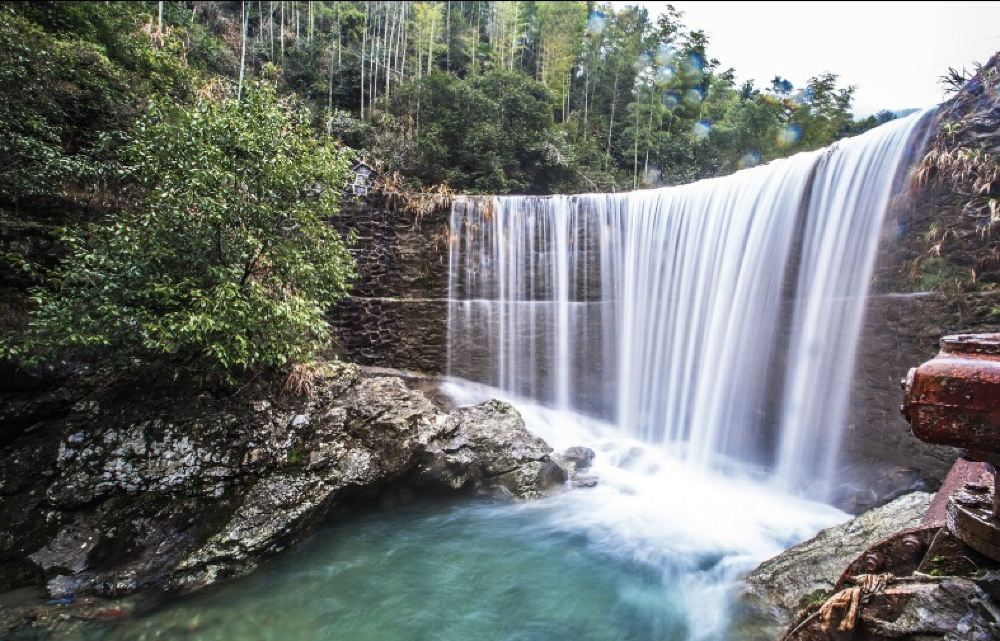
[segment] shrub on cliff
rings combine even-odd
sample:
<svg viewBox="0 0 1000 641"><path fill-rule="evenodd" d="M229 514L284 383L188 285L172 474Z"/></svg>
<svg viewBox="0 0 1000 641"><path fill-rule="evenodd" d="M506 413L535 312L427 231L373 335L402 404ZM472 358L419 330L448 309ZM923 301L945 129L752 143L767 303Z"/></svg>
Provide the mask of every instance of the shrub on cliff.
<svg viewBox="0 0 1000 641"><path fill-rule="evenodd" d="M339 236L324 221L336 212L348 165L346 151L311 134L307 113L281 105L270 86L244 86L243 97L209 100L189 109L154 107L140 120L124 153L123 180L130 190L128 210L101 224L69 232L65 238L70 253L46 284L33 292L34 306L27 334L16 355L35 360L56 357L71 349L120 358L136 356L176 359L203 371L229 374L267 368L284 369L314 357L328 341L328 328L323 315L333 301L345 293L353 264Z"/></svg>

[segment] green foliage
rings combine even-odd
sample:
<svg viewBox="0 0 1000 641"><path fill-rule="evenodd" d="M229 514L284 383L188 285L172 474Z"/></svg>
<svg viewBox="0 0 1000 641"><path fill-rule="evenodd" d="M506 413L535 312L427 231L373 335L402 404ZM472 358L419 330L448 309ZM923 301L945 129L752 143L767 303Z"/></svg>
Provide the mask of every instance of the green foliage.
<svg viewBox="0 0 1000 641"><path fill-rule="evenodd" d="M955 291L959 289L969 280L970 272L968 268L964 268L951 262L943 256L932 256L918 263L918 271L916 287L920 291Z"/></svg>
<svg viewBox="0 0 1000 641"><path fill-rule="evenodd" d="M101 131L114 121L124 100L126 89L123 78L99 49L88 44L53 38L36 26L3 7L0 11L0 90L5 98L0 101L0 200L15 204L25 198L44 196L61 190L64 184L95 174L97 167L88 153L98 144Z"/></svg>
<svg viewBox="0 0 1000 641"><path fill-rule="evenodd" d="M297 445L290 449L287 455L286 464L293 467L304 465L308 454L301 445Z"/></svg>
<svg viewBox="0 0 1000 641"><path fill-rule="evenodd" d="M564 120L568 111L571 77L571 73L576 60L582 49L584 29L587 17L587 7L585 2L573 1L536 1L540 53L539 78L549 89Z"/></svg>
<svg viewBox="0 0 1000 641"><path fill-rule="evenodd" d="M716 175L825 144L885 122L884 114L855 122L850 111L853 89L840 87L834 74L818 76L799 89L777 75L768 85L737 84L735 72L712 59L706 34L684 24L682 13L667 4L654 20L645 8L604 3L563 2L375 3L329 1L306 3L164 3L162 29L156 15L157 3L46 2L10 4L7 12L28 21L46 37L91 48L108 62L107 79L94 84L125 89L122 97L94 103L101 114L72 130L110 132L113 142L132 120L127 112L150 96L168 95L189 103L190 89L211 75L235 82L244 57L247 76L273 81L282 95L293 93L313 107L315 132L344 139L387 172L398 170L424 184L445 180L458 189L495 192L612 189L677 183ZM13 182L39 181L34 192L47 193L95 170L90 155L68 150L59 129L32 137L17 154L27 169ZM247 54L241 55L245 9ZM525 143L522 150L511 149L514 138ZM499 84L516 98L492 90ZM59 73L46 75L59 86ZM11 116L11 123L31 121Z"/></svg>
<svg viewBox="0 0 1000 641"><path fill-rule="evenodd" d="M458 189L483 193L534 192L545 190L565 169L558 160L552 128L551 95L543 85L517 72L494 70L485 74L463 79L445 73L433 73L401 88L395 96L393 108L410 127L415 140L413 152L403 169L405 174L428 184L446 182Z"/></svg>
<svg viewBox="0 0 1000 641"><path fill-rule="evenodd" d="M850 109L855 87L837 88L838 75L830 73L810 78L805 89L798 99L799 108L795 110L790 120L793 125L798 127L799 145L803 148L811 149L820 147L835 139L837 133L852 121Z"/></svg>
<svg viewBox="0 0 1000 641"><path fill-rule="evenodd" d="M135 117L138 105L151 95L165 95L179 100L188 97L192 88L191 76L179 55L180 42L169 38L159 47L139 27L150 18L139 3L73 2L37 2L0 5L0 91L4 98L0 103L0 204L17 207L35 200L69 196L102 174L103 164Z"/></svg>
<svg viewBox="0 0 1000 641"><path fill-rule="evenodd" d="M0 2L0 222L9 227L31 216L70 222L104 216L98 224L63 231L65 261L48 273L18 249L0 253L0 267L18 275L19 288L36 283L30 326L17 344L0 344L0 355L39 361L68 353L171 358L216 374L311 361L328 339L323 313L346 289L352 264L338 236L324 222L336 209L348 160L335 138L355 147L384 171L398 170L419 186L446 182L461 191L494 193L605 190L684 182L731 171L853 135L892 118L887 112L856 122L850 112L853 90L828 73L799 89L777 75L765 88L737 82L735 72L711 58L706 34L683 24L682 14L668 5L654 21L642 7L580 2L163 2ZM937 288L958 276L929 262L920 278ZM239 77L244 60L246 81L242 105L227 97ZM1000 210L990 193L990 221Z"/></svg>
<svg viewBox="0 0 1000 641"><path fill-rule="evenodd" d="M35 304L23 350L35 358L56 357L71 349L126 358L134 355L175 358L203 371L229 373L268 367L281 368L312 359L327 344L328 328L323 315L334 300L345 294L353 265L338 235L325 221L336 212L349 163L345 151L311 134L309 113L281 104L270 87L251 83L244 87L242 103L230 98L181 109L155 104L139 122L124 154L122 173L135 194L135 206L104 223L65 234L68 255L45 286L32 291Z"/></svg>

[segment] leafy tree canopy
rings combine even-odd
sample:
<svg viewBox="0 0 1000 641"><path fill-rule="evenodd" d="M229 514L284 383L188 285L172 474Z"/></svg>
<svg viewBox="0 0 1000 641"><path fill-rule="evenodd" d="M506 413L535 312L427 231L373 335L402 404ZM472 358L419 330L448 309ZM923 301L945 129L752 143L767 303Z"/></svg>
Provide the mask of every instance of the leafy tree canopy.
<svg viewBox="0 0 1000 641"><path fill-rule="evenodd" d="M119 358L145 355L178 359L203 371L223 373L288 366L314 358L325 347L329 332L323 316L335 299L345 294L353 265L338 235L325 220L336 212L349 163L344 149L311 133L308 114L280 102L267 85L248 84L239 103L236 99L206 100L189 109L154 105L136 126L134 137L123 151L122 174L133 195L133 205L108 221L66 234L68 255L43 286L32 291L35 307L21 351L36 358L56 356L68 350L95 351Z"/></svg>

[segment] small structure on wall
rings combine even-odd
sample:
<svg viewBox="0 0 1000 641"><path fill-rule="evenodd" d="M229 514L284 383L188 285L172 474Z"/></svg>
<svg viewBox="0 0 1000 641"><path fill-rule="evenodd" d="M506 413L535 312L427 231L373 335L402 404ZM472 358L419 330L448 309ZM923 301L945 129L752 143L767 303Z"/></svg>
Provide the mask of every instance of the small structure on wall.
<svg viewBox="0 0 1000 641"><path fill-rule="evenodd" d="M362 160L352 166L350 175L351 181L349 187L354 196L367 196L371 188L371 183L376 174L373 168Z"/></svg>

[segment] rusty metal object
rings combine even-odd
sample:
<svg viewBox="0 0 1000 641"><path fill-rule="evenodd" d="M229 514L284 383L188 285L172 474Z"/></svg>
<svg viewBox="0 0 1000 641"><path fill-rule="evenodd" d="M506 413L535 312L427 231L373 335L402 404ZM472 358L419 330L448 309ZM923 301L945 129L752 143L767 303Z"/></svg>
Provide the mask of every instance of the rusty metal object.
<svg viewBox="0 0 1000 641"><path fill-rule="evenodd" d="M911 370L903 381L904 401L901 409L904 416L910 423L913 434L921 440L930 443L954 446L966 450L973 460L990 460L1000 458L1000 334L946 336L941 341L941 351L936 357Z"/></svg>
<svg viewBox="0 0 1000 641"><path fill-rule="evenodd" d="M992 614L980 615L978 609L971 604L977 593L976 584L968 579L923 577L895 578L878 575L866 575L850 586L833 594L826 602L801 612L780 641L884 641L888 639L991 639ZM970 606L962 619L963 628L956 629L956 617L948 608L955 608L954 602L969 601Z"/></svg>
<svg viewBox="0 0 1000 641"><path fill-rule="evenodd" d="M850 585L855 578L862 575L879 573L901 577L911 575L922 562L925 553L940 528L931 526L903 530L883 540L869 548L848 565L835 585L834 591L839 591Z"/></svg>
<svg viewBox="0 0 1000 641"><path fill-rule="evenodd" d="M987 463L984 469L992 475L992 479L972 478L972 470L966 470L961 489L949 488L946 521L949 531L974 550L994 559L1000 559L1000 487L997 483L996 467L1000 462L1000 334L965 335L945 336L941 341L941 351L936 357L911 370L902 382L904 399L901 410L916 437L926 442L962 448L965 459ZM949 478L957 485L958 478L950 474Z"/></svg>
<svg viewBox="0 0 1000 641"><path fill-rule="evenodd" d="M940 599L947 601L955 599L951 592L962 580L973 595L979 593L966 577L1000 567L1000 496L995 465L1000 464L1000 334L947 336L941 342L941 352L933 359L911 370L903 383L904 401L901 409L915 436L926 442L962 448L965 459L956 462L918 527L901 531L867 549L847 567L836 584L832 595L824 602L803 610L782 639L786 641L829 641L833 639L895 637L902 611L912 608L924 608Z"/></svg>
<svg viewBox="0 0 1000 641"><path fill-rule="evenodd" d="M980 462L974 462L959 458L955 462L941 485L930 506L921 521L921 526L932 527L930 526L945 527L947 518L947 506L949 498L954 492L972 485L988 489L993 482L993 476L987 464Z"/></svg>
<svg viewBox="0 0 1000 641"><path fill-rule="evenodd" d="M960 541L946 528L942 527L934 538L916 572L931 576L966 576L974 574L982 570L996 567L996 563L974 551Z"/></svg>

